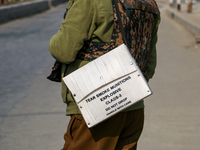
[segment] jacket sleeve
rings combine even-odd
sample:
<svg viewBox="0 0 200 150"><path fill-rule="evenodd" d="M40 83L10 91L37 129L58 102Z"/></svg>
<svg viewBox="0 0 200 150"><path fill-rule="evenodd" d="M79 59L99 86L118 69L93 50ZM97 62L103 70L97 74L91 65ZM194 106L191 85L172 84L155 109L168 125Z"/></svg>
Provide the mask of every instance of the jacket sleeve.
<svg viewBox="0 0 200 150"><path fill-rule="evenodd" d="M151 46L151 51L149 55L149 57L147 63L147 73L146 77L147 81L152 78L155 72L155 70L157 63L157 58L156 45L158 38L157 31L158 33L158 28L160 21L160 15L157 15L155 22L155 24L152 37Z"/></svg>
<svg viewBox="0 0 200 150"><path fill-rule="evenodd" d="M84 41L89 39L93 35L88 34L93 32L92 31L90 31L95 29L95 24L92 22L95 22L95 17L94 17L96 14L94 8L94 0L70 0L69 4L71 5L69 9L65 18L62 22L61 26L58 32L50 39L49 46L49 50L51 54L54 58L60 62L67 64L68 64L74 61L78 52L82 47L84 43Z"/></svg>

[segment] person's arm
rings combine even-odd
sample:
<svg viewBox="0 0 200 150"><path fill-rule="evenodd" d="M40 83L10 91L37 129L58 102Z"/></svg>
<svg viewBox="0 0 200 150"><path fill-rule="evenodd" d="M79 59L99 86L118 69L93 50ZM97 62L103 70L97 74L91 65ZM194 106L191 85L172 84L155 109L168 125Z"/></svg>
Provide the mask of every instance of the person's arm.
<svg viewBox="0 0 200 150"><path fill-rule="evenodd" d="M71 5L69 10L68 11L66 16L62 23L62 24L59 30L50 40L49 46L49 50L51 54L54 58L60 62L68 64L74 61L78 52L82 47L85 41L89 39L90 39L92 31L95 30L95 24L92 22L95 22L96 16L95 18L96 13L94 9L94 6L95 0L70 0L69 5Z"/></svg>
<svg viewBox="0 0 200 150"><path fill-rule="evenodd" d="M160 21L160 15L157 15L156 20L155 26L153 30L151 45L151 52L150 52L147 64L147 73L146 77L147 81L152 78L155 72L155 70L157 63L157 56L156 49L156 45L158 38L157 31L158 33L158 28Z"/></svg>

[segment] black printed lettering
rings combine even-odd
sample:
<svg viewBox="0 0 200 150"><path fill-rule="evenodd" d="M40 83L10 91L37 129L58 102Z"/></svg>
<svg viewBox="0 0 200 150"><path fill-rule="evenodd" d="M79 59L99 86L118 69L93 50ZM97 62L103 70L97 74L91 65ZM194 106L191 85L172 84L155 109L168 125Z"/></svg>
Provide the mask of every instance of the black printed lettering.
<svg viewBox="0 0 200 150"><path fill-rule="evenodd" d="M109 87L108 89L105 90L97 94L96 95L97 98L101 96L110 91Z"/></svg>
<svg viewBox="0 0 200 150"><path fill-rule="evenodd" d="M86 101L87 103L92 101L93 100L97 98L94 96L92 97L87 99Z"/></svg>
<svg viewBox="0 0 200 150"><path fill-rule="evenodd" d="M114 85L109 88L112 90L120 85L130 79L132 78L129 76L125 78L120 81Z"/></svg>

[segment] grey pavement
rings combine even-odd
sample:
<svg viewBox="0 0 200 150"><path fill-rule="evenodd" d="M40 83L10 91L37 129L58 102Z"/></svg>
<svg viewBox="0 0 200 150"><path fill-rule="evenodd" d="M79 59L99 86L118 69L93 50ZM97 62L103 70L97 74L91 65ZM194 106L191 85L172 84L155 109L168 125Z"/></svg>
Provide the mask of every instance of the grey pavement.
<svg viewBox="0 0 200 150"><path fill-rule="evenodd" d="M65 116L65 106L62 101L60 95L60 84L53 83L41 77L34 80L30 88L26 97L21 99L6 116L6 117L0 127L0 149L3 150L46 150L44 149L53 150L57 150L61 149L64 143L63 136L64 132L66 131L69 118Z"/></svg>
<svg viewBox="0 0 200 150"><path fill-rule="evenodd" d="M53 83L46 79L46 76L49 75L52 66L55 60L53 59L48 50L48 46L51 36L57 32L63 19L63 15L66 9L67 3L62 4L42 13L32 16L19 19L0 25L0 58L1 62L0 73L0 150L34 150L47 149L51 150L61 149L63 145L63 134L66 130L68 121L68 117L65 116L65 105L62 101L60 92L62 86L58 83Z"/></svg>
<svg viewBox="0 0 200 150"><path fill-rule="evenodd" d="M60 4L65 3L69 0L34 0L32 1L27 1L14 4L6 5L0 5L0 24L1 24L17 19L30 16L32 15L46 11L52 8L53 7L58 6Z"/></svg>
<svg viewBox="0 0 200 150"><path fill-rule="evenodd" d="M155 75L151 81L150 79L150 85L154 93L151 97L145 99L145 123L144 130L140 139L138 147L138 150L200 150L200 115L199 117L200 103L199 99L200 93L200 82L199 78L200 70L199 66L200 62L200 46L196 43L194 35L186 30L187 29L175 20L169 17L166 11L166 7L161 4L161 14L162 20L159 28L157 49L158 61Z"/></svg>
<svg viewBox="0 0 200 150"><path fill-rule="evenodd" d="M182 1L181 5L181 9L179 12L178 10L176 6L175 4L173 7L171 7L168 5L164 6L166 7L166 10L169 16L177 21L186 27L195 37L197 42L200 42L200 1L198 0L197 2L192 5L192 12L190 13L188 13L188 4L183 1Z"/></svg>

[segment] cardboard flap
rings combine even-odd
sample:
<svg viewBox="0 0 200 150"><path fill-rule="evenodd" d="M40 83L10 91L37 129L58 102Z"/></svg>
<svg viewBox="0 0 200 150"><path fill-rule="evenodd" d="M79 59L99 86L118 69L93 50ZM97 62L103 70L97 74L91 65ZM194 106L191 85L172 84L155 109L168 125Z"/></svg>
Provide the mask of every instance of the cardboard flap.
<svg viewBox="0 0 200 150"><path fill-rule="evenodd" d="M124 76L133 72L137 71L137 66L134 60L125 44L123 44L118 47L91 62L80 68L63 78L64 81L67 86L71 92L76 102L77 103L78 103L82 100L88 95L106 84L107 84Z"/></svg>

